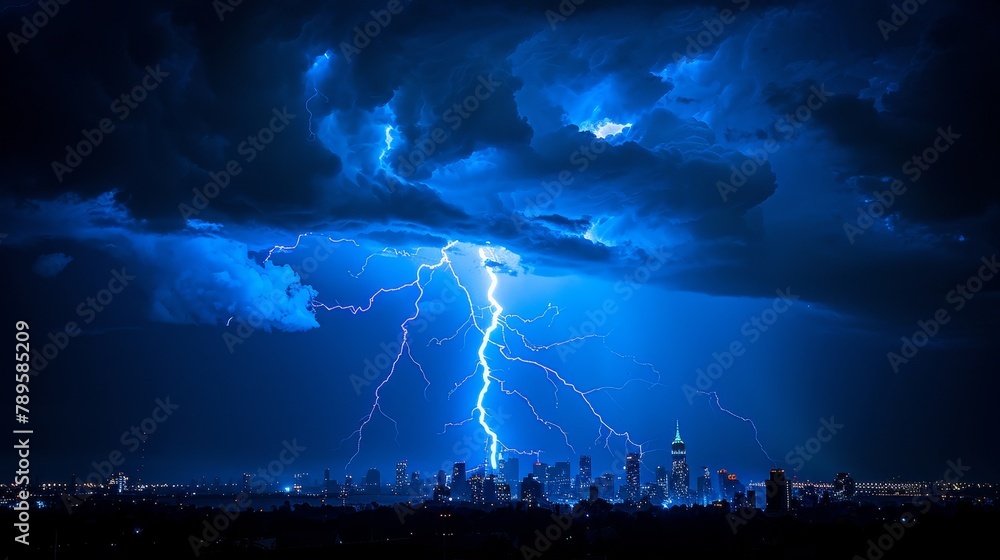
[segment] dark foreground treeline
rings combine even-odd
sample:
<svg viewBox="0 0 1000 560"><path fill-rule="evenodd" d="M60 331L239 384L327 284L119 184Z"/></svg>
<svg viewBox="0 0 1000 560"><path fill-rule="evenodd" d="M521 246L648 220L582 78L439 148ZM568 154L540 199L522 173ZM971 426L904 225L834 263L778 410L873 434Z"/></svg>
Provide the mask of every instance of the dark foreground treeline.
<svg viewBox="0 0 1000 560"><path fill-rule="evenodd" d="M33 511L28 547L12 543L10 558L114 559L191 558L221 559L236 558L287 559L420 558L476 559L693 558L785 559L828 558L841 560L920 557L927 550L946 551L950 557L975 557L995 536L1000 515L995 507L950 504L922 510L911 507L893 508L839 504L797 512L794 517L774 517L752 510L730 513L721 507L630 510L600 501L560 510L511 508L490 510L438 505L378 507L363 511L340 507L287 506L273 511L228 511L217 509L96 501L79 506L70 515L65 509L51 508Z"/></svg>

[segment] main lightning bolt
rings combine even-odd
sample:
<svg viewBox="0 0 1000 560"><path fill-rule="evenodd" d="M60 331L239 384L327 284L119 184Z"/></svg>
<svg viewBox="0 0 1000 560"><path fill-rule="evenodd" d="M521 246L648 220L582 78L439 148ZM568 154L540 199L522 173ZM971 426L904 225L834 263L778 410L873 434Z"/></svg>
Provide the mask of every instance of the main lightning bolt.
<svg viewBox="0 0 1000 560"><path fill-rule="evenodd" d="M550 304L541 314L533 318L525 318L518 315L504 315L502 306L496 298L498 277L492 269L499 264L495 251L481 246L479 253L481 262L486 269L490 280L487 297L491 311L489 327L482 330L483 338L478 352L483 384L472 416L461 422L445 426L458 426L478 416L479 423L487 434L488 463L495 469L497 464L499 446L505 451L525 455L538 454L539 450L519 450L504 445L497 434L487 423L483 400L493 380L497 381L503 394L517 397L527 405L538 422L561 433L567 446L575 453L568 434L559 424L545 419L527 396L519 390L507 388L505 380L496 377L488 367L485 352L490 344L497 347L501 356L509 362L525 364L540 369L553 388L553 397L558 408L558 393L560 386L569 389L583 401L600 425L596 442L605 436L605 447L610 450L610 438L614 436L623 437L627 444L642 449L641 445L633 441L629 433L612 427L591 401L589 396L593 393L622 390L632 382L645 382L652 386L660 383L637 379L631 380L620 386L604 386L591 389L581 389L557 371L536 360L528 359L513 354L507 339L508 332L516 336L527 350L539 352L591 338L604 338L608 335L584 335L544 345L531 344L524 334L510 324L511 320L516 320L523 324L529 324L545 318L550 311L555 311L549 325L559 313L559 308ZM659 377L659 373L651 364L640 362L634 357L621 354L608 348L611 353L621 358L631 359L636 365L647 367ZM454 386L452 393L474 376L475 372ZM499 328L501 332L501 342L494 341L491 336ZM447 338L455 338L461 330Z"/></svg>
<svg viewBox="0 0 1000 560"><path fill-rule="evenodd" d="M554 404L558 409L560 389L568 390L573 397L580 400L597 422L596 444L603 439L603 446L611 452L611 437L622 438L626 444L642 453L644 446L633 439L629 431L615 427L591 399L596 393L603 393L616 403L611 395L637 382L659 387L660 374L653 365L630 355L617 352L606 345L608 334L587 334L544 344L533 343L523 329L548 317L549 328L561 311L550 303L538 316L528 317L507 313L496 296L500 281L497 271L505 265L502 261L503 250L478 246L478 257L489 281L486 291L487 307L477 306L454 266L450 253L459 245L459 241L451 241L439 249L437 259L427 260L419 249L411 252L389 248L367 255L358 273L348 272L353 278L359 278L371 260L377 257L403 257L426 261L418 264L413 279L398 285L377 288L364 303L312 302L313 310L345 311L355 315L368 312L386 294L414 290L413 312L400 323L401 341L387 372L375 388L373 402L355 430L343 439L342 444L357 435L356 449L347 464L351 464L361 451L365 430L378 414L393 422L398 437L400 424L383 407L382 396L403 362L413 363L425 382L425 398L432 377L414 354L411 326L420 316L426 288L438 272L448 274L464 297L468 318L449 336L432 338L426 343L441 346L474 330L482 336L477 350L478 362L472 372L454 384L448 396L476 377L482 384L469 417L459 422L445 424L445 430L476 420L488 436L485 444L486 464L496 470L500 453L537 454L540 450L522 450L507 446L489 421L491 416L484 403L495 380L501 395L512 397L525 404L537 422L560 433L569 449L575 453L568 430L546 418L532 400L491 367L488 352L493 348L492 360L499 357L512 364L533 369L551 386ZM539 354L568 345L578 347L591 339L599 339L609 353L655 373L657 380L632 379L621 385L582 387L565 374L537 359L521 355L510 342L532 354ZM355 241L310 232L300 235L291 245L276 245L267 252L266 261L276 254L294 251L306 237L321 235L327 243L361 246ZM748 420L719 407L723 410L751 424Z"/></svg>
<svg viewBox="0 0 1000 560"><path fill-rule="evenodd" d="M490 285L487 291L487 298L493 310L491 322L484 332L483 339L478 351L479 359L482 370L483 386L479 394L476 407L479 412L479 422L489 437L490 466L495 470L497 466L497 452L498 436L489 426L486 421L486 412L483 406L483 400L490 386L490 369L485 356L485 352L490 342L490 337L499 324L499 318L503 308L495 298L495 291L499 280L488 263L485 248L480 248L479 253L490 279Z"/></svg>

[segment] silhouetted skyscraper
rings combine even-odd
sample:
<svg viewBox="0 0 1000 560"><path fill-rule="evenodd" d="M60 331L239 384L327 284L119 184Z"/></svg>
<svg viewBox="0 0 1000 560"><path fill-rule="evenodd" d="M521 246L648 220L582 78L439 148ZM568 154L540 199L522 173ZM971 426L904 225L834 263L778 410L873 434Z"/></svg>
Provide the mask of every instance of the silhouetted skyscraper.
<svg viewBox="0 0 1000 560"><path fill-rule="evenodd" d="M702 505L707 505L714 500L714 495L711 478L711 472L707 466L701 466L702 473L697 482L699 498Z"/></svg>
<svg viewBox="0 0 1000 560"><path fill-rule="evenodd" d="M367 472L365 482L365 489L367 493L374 494L380 493L380 470L371 467Z"/></svg>
<svg viewBox="0 0 1000 560"><path fill-rule="evenodd" d="M486 503L484 492L484 478L478 473L472 475L467 481L469 488L471 498L470 499L473 503L481 505Z"/></svg>
<svg viewBox="0 0 1000 560"><path fill-rule="evenodd" d="M556 462L554 466L552 483L554 490L554 495L561 499L572 497L572 483L570 475L570 461Z"/></svg>
<svg viewBox="0 0 1000 560"><path fill-rule="evenodd" d="M574 489L575 493L578 498L585 499L588 495L590 486L593 482L592 476L591 457L587 455L582 455L579 459L579 471L575 479Z"/></svg>
<svg viewBox="0 0 1000 560"><path fill-rule="evenodd" d="M785 471L782 469L771 469L769 480L765 482L766 496L766 501L765 512L772 515L781 515L789 513L790 509L791 491L791 481L785 478Z"/></svg>
<svg viewBox="0 0 1000 560"><path fill-rule="evenodd" d="M641 457L639 453L629 453L626 457L626 472L625 499L634 502L639 500L640 496L640 465Z"/></svg>
<svg viewBox="0 0 1000 560"><path fill-rule="evenodd" d="M515 457L507 457L501 470L501 473L505 480L502 482L506 482L510 487L512 492L516 492L521 480L519 474L519 459Z"/></svg>
<svg viewBox="0 0 1000 560"><path fill-rule="evenodd" d="M853 497L856 491L856 486L855 482L848 472L842 472L837 474L833 483L834 489L834 494L841 498L849 499Z"/></svg>
<svg viewBox="0 0 1000 560"><path fill-rule="evenodd" d="M496 487L497 505L504 506L510 504L511 500L511 485L507 483L497 482Z"/></svg>
<svg viewBox="0 0 1000 560"><path fill-rule="evenodd" d="M451 495L453 499L461 500L468 498L468 484L466 478L466 463L464 462L454 462L453 469L451 490Z"/></svg>
<svg viewBox="0 0 1000 560"><path fill-rule="evenodd" d="M669 488L669 496L672 501L676 502L687 502L690 497L690 478L689 469L686 459L686 446L681 438L679 430L679 422L677 420L675 438L671 446L671 455L672 459L671 478Z"/></svg>
<svg viewBox="0 0 1000 560"><path fill-rule="evenodd" d="M605 473L596 479L596 485L599 491L599 496L603 499L610 500L614 497L615 489L615 476L610 473Z"/></svg>
<svg viewBox="0 0 1000 560"><path fill-rule="evenodd" d="M296 493L301 493L308 484L308 473L297 473L293 475L293 491Z"/></svg>
<svg viewBox="0 0 1000 560"><path fill-rule="evenodd" d="M111 477L108 481L108 486L109 490L115 493L120 494L124 493L128 487L128 478L123 472L118 472Z"/></svg>
<svg viewBox="0 0 1000 560"><path fill-rule="evenodd" d="M581 455L579 459L579 474L581 482L581 487L589 487L592 481L592 458L588 455Z"/></svg>
<svg viewBox="0 0 1000 560"><path fill-rule="evenodd" d="M536 461L533 466L532 474L537 481L538 481L542 488L540 496L544 494L547 489L546 486L548 475L549 466L545 463Z"/></svg>
<svg viewBox="0 0 1000 560"><path fill-rule="evenodd" d="M482 483L483 485L483 504L493 506L498 505L499 499L497 491L498 483L496 479L496 475L490 474L484 478Z"/></svg>
<svg viewBox="0 0 1000 560"><path fill-rule="evenodd" d="M669 471L663 466L656 466L656 483L666 490L669 486Z"/></svg>
<svg viewBox="0 0 1000 560"><path fill-rule="evenodd" d="M532 473L536 479L540 481L544 480L546 471L548 464L536 461L533 465Z"/></svg>
<svg viewBox="0 0 1000 560"><path fill-rule="evenodd" d="M520 485L520 492L521 500L531 506L537 506L542 496L541 482L533 475L527 475L522 481Z"/></svg>
<svg viewBox="0 0 1000 560"><path fill-rule="evenodd" d="M395 469L395 492L400 493L405 492L408 480L407 479L407 461L405 460L397 463Z"/></svg>

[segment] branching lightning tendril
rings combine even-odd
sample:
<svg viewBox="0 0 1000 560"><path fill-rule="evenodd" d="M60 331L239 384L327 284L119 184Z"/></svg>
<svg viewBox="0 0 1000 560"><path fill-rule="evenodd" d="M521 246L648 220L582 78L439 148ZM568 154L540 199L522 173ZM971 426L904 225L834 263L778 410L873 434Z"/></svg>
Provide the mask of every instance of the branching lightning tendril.
<svg viewBox="0 0 1000 560"><path fill-rule="evenodd" d="M382 296L414 289L413 312L400 323L401 341L387 372L375 388L373 402L353 432L343 439L342 443L357 437L356 448L347 465L351 464L361 452L364 432L378 413L391 422L399 435L399 423L382 407L382 393L396 374L401 362L410 361L423 377L425 399L432 377L413 353L411 327L420 315L426 288L438 272L447 273L464 298L468 317L451 335L430 338L426 345L442 346L460 337L466 339L472 330L478 331L482 337L477 350L478 361L468 374L454 384L447 394L449 398L460 388L475 378L483 382L468 417L460 421L445 424L443 432L476 421L486 434L484 466L497 470L499 454L538 455L540 450L523 450L507 446L490 422L491 416L484 402L495 382L498 394L514 398L527 406L536 422L560 433L567 447L575 454L569 432L557 423L545 417L524 391L511 386L506 373L491 365L491 361L500 358L511 364L539 372L552 387L554 406L558 409L560 389L565 389L583 404L597 422L597 433L594 441L610 451L612 436L642 454L645 442L637 443L628 430L615 427L591 399L595 394L602 393L623 410L612 395L635 383L662 388L660 372L650 363L641 361L635 356L618 352L607 346L608 333L583 335L544 344L532 343L523 329L548 317L550 328L561 310L550 303L539 315L527 318L506 312L497 295L500 279L496 270L503 266L496 250L489 246L478 247L479 260L487 275L486 306L478 306L457 272L449 254L460 242L451 241L439 249L437 260L426 260L420 250L404 251L387 247L366 257L357 272L346 271L352 278L360 278L375 257L404 257L422 262L417 266L413 279L395 286L378 288L363 304L311 302L314 310L347 311L354 315L368 312ZM511 340L531 354L537 354L566 345L577 345L597 338L612 355L655 373L656 381L634 377L619 386L603 385L590 388L581 387L567 375L535 359L518 355ZM293 245L276 245L267 252L265 263L275 254L294 251L305 238L322 234L309 232L300 234ZM761 443L753 422L722 407L717 394L700 392L713 399L720 410L753 426L755 439L766 457L773 462ZM353 239L337 239L322 235L323 241L331 243L361 246Z"/></svg>
<svg viewBox="0 0 1000 560"><path fill-rule="evenodd" d="M754 438L760 449L767 459L777 466L777 462L768 454L760 440L758 430L754 422L750 419L739 415L723 407L720 402L717 392L713 391L709 392L701 391L697 391L697 393L702 394L713 400L718 409L742 421L749 423L752 427L754 431Z"/></svg>

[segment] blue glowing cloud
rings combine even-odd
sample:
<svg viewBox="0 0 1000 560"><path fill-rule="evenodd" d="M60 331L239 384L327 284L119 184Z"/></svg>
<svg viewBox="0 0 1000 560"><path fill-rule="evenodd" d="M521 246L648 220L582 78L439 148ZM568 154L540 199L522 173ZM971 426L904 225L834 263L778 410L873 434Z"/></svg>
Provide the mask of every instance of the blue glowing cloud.
<svg viewBox="0 0 1000 560"><path fill-rule="evenodd" d="M197 237L166 242L154 240L151 254L157 254L156 267L162 267L154 293L153 319L174 323L222 325L234 316L258 325L265 330L302 331L319 327L310 304L318 293L310 286L301 284L299 277L288 265L278 266L271 262L260 264L249 258L247 246L242 243L218 237Z"/></svg>
<svg viewBox="0 0 1000 560"><path fill-rule="evenodd" d="M62 253L41 254L33 265L33 271L44 278L52 278L59 274L73 259Z"/></svg>

